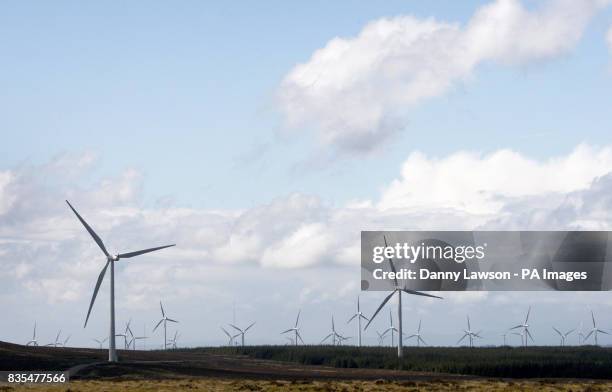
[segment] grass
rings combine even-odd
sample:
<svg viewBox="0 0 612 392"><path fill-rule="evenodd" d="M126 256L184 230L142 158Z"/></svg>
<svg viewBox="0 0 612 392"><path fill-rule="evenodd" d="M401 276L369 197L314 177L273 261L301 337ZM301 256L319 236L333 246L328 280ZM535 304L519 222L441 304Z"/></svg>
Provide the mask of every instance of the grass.
<svg viewBox="0 0 612 392"><path fill-rule="evenodd" d="M277 392L292 391L313 392L317 391L330 392L355 392L412 391L416 392L431 391L484 391L501 392L522 391L529 392L533 391L544 392L555 391L576 392L580 391L591 392L608 391L612 390L612 382L596 381L579 381L531 380L511 381L489 380L468 381L390 382L382 380L368 381L261 381L217 379L187 379L183 380L139 381L77 381L62 385L46 386L23 385L19 386L0 385L0 392L42 391L57 392L103 392L119 390L128 392L177 391L214 391L218 392L235 391L266 391Z"/></svg>

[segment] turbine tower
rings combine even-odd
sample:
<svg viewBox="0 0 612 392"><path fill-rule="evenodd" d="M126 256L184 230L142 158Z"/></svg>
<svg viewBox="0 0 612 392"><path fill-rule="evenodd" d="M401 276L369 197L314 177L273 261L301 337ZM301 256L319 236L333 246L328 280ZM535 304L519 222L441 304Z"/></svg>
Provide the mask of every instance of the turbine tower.
<svg viewBox="0 0 612 392"><path fill-rule="evenodd" d="M357 318L358 322L358 347L361 347L362 343L362 335L361 320L363 319L367 321L369 321L369 320L360 310L360 302L359 297L358 295L357 304L357 312L347 321L347 325L349 323L356 318Z"/></svg>
<svg viewBox="0 0 612 392"><path fill-rule="evenodd" d="M402 291L408 294L424 296L434 298L442 299L441 297L417 291L408 289L405 287L399 287L397 280L394 275L394 289L381 303L368 322L364 330L368 328L368 327L385 304L397 293L398 297L398 318L399 322L398 341L398 358L403 358L403 344L402 315ZM387 258L393 272L397 273L393 262L391 258ZM386 249L388 246L385 235L383 237Z"/></svg>
<svg viewBox="0 0 612 392"><path fill-rule="evenodd" d="M565 333L563 333L559 330L553 326L553 330L559 335L561 340L560 343L561 347L564 347L566 343L566 339L568 336L570 334L576 330L574 329L570 330Z"/></svg>
<svg viewBox="0 0 612 392"><path fill-rule="evenodd" d="M521 328L522 330L521 336L524 337L524 347L527 347L527 338L530 338L535 344L535 342L529 330L529 326L528 321L530 314L531 307L529 307L525 320L523 323L510 328L510 330Z"/></svg>
<svg viewBox="0 0 612 392"><path fill-rule="evenodd" d="M255 322L253 322L246 328L244 330L232 324L229 324L230 326L240 332L238 335L242 336L241 337L241 344L243 348L244 346L244 341L246 332L254 325L255 325Z"/></svg>
<svg viewBox="0 0 612 392"><path fill-rule="evenodd" d="M421 333L420 335L421 327L421 321L423 320L419 320L418 328L416 333L409 336L408 335L408 339L415 338L416 338L417 346L417 347L421 347L420 346L421 341L424 345L427 345L425 341L422 338Z"/></svg>
<svg viewBox="0 0 612 392"><path fill-rule="evenodd" d="M166 316L161 300L160 302L160 307L162 315L162 319L157 323L152 332L156 332L155 331L163 321L164 331L164 351L167 347L167 322L179 323L175 320L167 317L167 314Z"/></svg>
<svg viewBox="0 0 612 392"><path fill-rule="evenodd" d="M117 357L115 339L115 312L114 289L114 263L121 259L129 258L166 248L174 246L174 244L125 253L110 255L101 239L89 225L78 213L66 199L68 205L104 254L106 258L106 263L101 271L97 280L84 325L86 327L91 311L101 284L105 276L106 271L110 264L110 320L109 343L109 362L117 362Z"/></svg>
<svg viewBox="0 0 612 392"><path fill-rule="evenodd" d="M299 330L300 328L298 327L301 310L299 310L298 313L294 327L293 327L282 332L280 333L283 334L294 331L295 336L294 341L296 347L298 344L298 338L304 345L304 343L300 334L299 335Z"/></svg>
<svg viewBox="0 0 612 392"><path fill-rule="evenodd" d="M473 349L473 341L474 337L481 338L480 333L482 331L475 332L471 330L469 315L467 317L467 328L468 329L464 330L464 334L462 337L457 343L458 344L462 342L467 336L469 339L469 347Z"/></svg>
<svg viewBox="0 0 612 392"><path fill-rule="evenodd" d="M592 334L594 337L595 344L597 347L598 343L598 333L602 333L608 335L609 335L609 333L597 327L593 311L591 311L592 317L593 328L591 330L586 336L583 341L587 341L590 337Z"/></svg>
<svg viewBox="0 0 612 392"><path fill-rule="evenodd" d="M34 324L33 332L33 336L31 340L26 343L26 346L32 345L33 346L38 346L38 342L36 338L36 321Z"/></svg>

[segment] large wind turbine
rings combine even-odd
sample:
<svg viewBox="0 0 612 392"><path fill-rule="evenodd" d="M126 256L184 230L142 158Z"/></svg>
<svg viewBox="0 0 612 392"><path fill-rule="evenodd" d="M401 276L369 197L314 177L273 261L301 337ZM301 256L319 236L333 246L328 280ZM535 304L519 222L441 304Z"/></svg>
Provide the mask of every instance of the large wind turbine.
<svg viewBox="0 0 612 392"><path fill-rule="evenodd" d="M244 329L244 330L232 324L229 324L230 326L238 331L240 336L241 336L241 346L244 347L244 341L246 332L254 325L255 325L255 322L254 322Z"/></svg>
<svg viewBox="0 0 612 392"><path fill-rule="evenodd" d="M161 300L160 303L160 307L162 315L162 319L157 323L152 332L156 332L155 331L163 321L164 331L164 351L167 347L167 322L169 321L170 322L177 323L179 322L175 320L167 317L166 315Z"/></svg>
<svg viewBox="0 0 612 392"><path fill-rule="evenodd" d="M441 299L441 297L417 291L408 289L404 286L403 288L399 286L396 278L394 276L394 289L381 303L366 325L364 329L367 329L376 316L387 302L397 293L398 297L398 318L399 322L398 341L398 358L403 357L403 345L402 316L402 292L409 294L429 297ZM391 258L388 259L392 272L397 273L393 262ZM383 237L386 249L388 246L387 241L384 235Z"/></svg>
<svg viewBox="0 0 612 392"><path fill-rule="evenodd" d="M592 334L594 337L596 347L598 344L598 333L602 333L608 335L609 335L609 333L605 331L598 328L595 320L593 311L591 311L592 317L593 328L591 330L586 336L583 341L587 341L590 337Z"/></svg>
<svg viewBox="0 0 612 392"><path fill-rule="evenodd" d="M33 346L38 346L38 342L36 338L36 321L34 324L33 332L33 336L31 340L26 343L26 346L32 345Z"/></svg>
<svg viewBox="0 0 612 392"><path fill-rule="evenodd" d="M525 320L523 323L510 328L510 330L521 328L523 331L521 335L523 337L524 335L524 346L527 347L527 341L529 337L533 342L535 342L529 330L529 326L528 321L530 313L531 307L529 307Z"/></svg>
<svg viewBox="0 0 612 392"><path fill-rule="evenodd" d="M357 312L347 321L347 325L349 323L356 318L357 318L358 322L358 347L361 347L362 343L362 335L361 320L363 319L367 321L369 321L369 320L360 310L360 302L359 297L358 295L357 304Z"/></svg>
<svg viewBox="0 0 612 392"><path fill-rule="evenodd" d="M565 333L563 333L559 330L553 326L553 330L559 335L561 340L560 343L561 347L564 347L566 342L566 339L568 335L575 331L575 329L570 330Z"/></svg>
<svg viewBox="0 0 612 392"><path fill-rule="evenodd" d="M294 332L295 336L294 341L296 347L298 344L298 338L304 345L304 343L300 334L299 335L299 330L300 328L298 327L301 310L298 313L294 327L293 327L282 332L280 333L283 334L290 332Z"/></svg>
<svg viewBox="0 0 612 392"><path fill-rule="evenodd" d="M420 346L421 341L424 345L427 345L425 341L422 338L421 333L420 335L421 327L421 321L423 320L419 320L418 328L416 333L409 336L408 335L408 339L415 338L416 338L417 346L417 347L421 347Z"/></svg>
<svg viewBox="0 0 612 392"><path fill-rule="evenodd" d="M473 346L473 341L474 337L481 338L480 333L482 331L475 332L471 330L471 328L469 316L467 316L467 325L468 329L464 330L464 334L462 337L457 343L458 344L462 342L467 336L469 339L469 347L472 348Z"/></svg>
<svg viewBox="0 0 612 392"><path fill-rule="evenodd" d="M108 359L111 363L117 361L116 347L115 342L115 312L114 289L114 263L121 259L129 258L166 248L174 246L174 244L125 253L110 255L101 239L83 218L79 214L66 199L68 205L105 255L107 260L105 265L101 271L97 280L84 325L86 327L91 311L101 284L105 276L106 271L110 264L110 320L109 343L109 355Z"/></svg>

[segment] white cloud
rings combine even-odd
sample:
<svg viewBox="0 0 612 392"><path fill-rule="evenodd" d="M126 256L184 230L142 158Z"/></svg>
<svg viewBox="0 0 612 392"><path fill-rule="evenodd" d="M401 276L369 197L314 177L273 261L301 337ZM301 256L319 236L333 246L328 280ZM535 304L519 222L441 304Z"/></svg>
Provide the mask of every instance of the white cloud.
<svg viewBox="0 0 612 392"><path fill-rule="evenodd" d="M458 152L443 158L430 158L420 153L412 153L404 163L401 172L401 178L394 180L384 191L377 207L383 209L395 209L426 210L435 208L462 211L472 214L493 214L498 212L513 199L539 195L547 195L549 203L553 194L564 194L589 187L593 180L608 173L612 168L612 147L596 148L581 144L568 155L549 159L542 162L530 159L516 152L509 150L499 150L489 154Z"/></svg>
<svg viewBox="0 0 612 392"><path fill-rule="evenodd" d="M610 2L593 0L576 1L566 0L545 3L540 9L533 11L527 10L516 0L498 0L477 10L465 26L429 19L420 19L410 16L384 18L368 23L355 38L334 38L314 53L307 62L296 66L286 75L279 88L278 98L289 127L313 127L322 143L344 151L361 152L373 149L406 124L407 108L426 99L443 94L454 84L468 78L479 64L489 61L505 64L521 64L552 58L568 52L579 41L586 25L596 10Z"/></svg>

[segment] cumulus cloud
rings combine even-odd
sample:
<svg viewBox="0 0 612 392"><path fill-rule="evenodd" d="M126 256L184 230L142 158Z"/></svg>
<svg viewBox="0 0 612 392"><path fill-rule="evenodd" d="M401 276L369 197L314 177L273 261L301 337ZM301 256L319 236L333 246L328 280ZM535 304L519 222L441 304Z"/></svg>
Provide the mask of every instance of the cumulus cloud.
<svg viewBox="0 0 612 392"><path fill-rule="evenodd" d="M589 187L594 179L608 173L612 168L612 147L596 148L585 145L580 145L567 155L540 161L531 159L511 150L499 150L489 154L481 154L469 152L458 152L443 158L428 157L421 153L416 152L411 154L402 166L400 178L393 181L384 191L378 204L379 209L451 209L472 214L491 214L496 213L513 199L544 195L549 199L555 195L564 194Z"/></svg>
<svg viewBox="0 0 612 392"><path fill-rule="evenodd" d="M465 25L409 16L384 18L368 23L355 38L333 38L322 48L314 52L307 62L296 66L285 76L278 90L278 100L289 127L314 128L323 145L330 145L343 152L362 152L372 150L406 125L408 108L426 99L442 95L456 83L468 79L477 66L485 62L514 65L549 59L566 53L576 45L593 14L600 8L608 4L607 0L562 1L548 2L536 10L527 10L518 0L499 0L479 8Z"/></svg>

